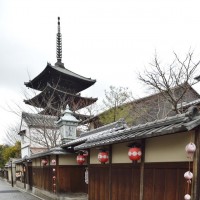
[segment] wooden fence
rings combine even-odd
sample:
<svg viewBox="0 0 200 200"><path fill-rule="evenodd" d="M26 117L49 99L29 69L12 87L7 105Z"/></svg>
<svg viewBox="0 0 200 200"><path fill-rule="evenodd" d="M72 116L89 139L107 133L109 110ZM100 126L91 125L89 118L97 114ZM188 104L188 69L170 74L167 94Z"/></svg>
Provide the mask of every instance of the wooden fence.
<svg viewBox="0 0 200 200"><path fill-rule="evenodd" d="M143 181L140 185L140 168L139 164L135 165L131 164L116 164L108 165L110 164L100 165L89 165L89 200L119 200L123 199L128 200L140 200L141 192L143 196L143 200L181 200L183 199L187 189L187 183L184 178L184 174L188 169L188 163L149 163L144 165Z"/></svg>
<svg viewBox="0 0 200 200"><path fill-rule="evenodd" d="M56 193L63 193L72 192L77 193L75 192L87 193L87 185L85 182L85 167L83 166L59 166L55 167L51 166L44 166L42 167L32 167L32 183L34 187L45 190L50 192L54 192L54 188L53 183L57 184L56 185L55 187ZM54 181L52 176L56 176L56 180ZM53 172L53 167L57 171Z"/></svg>

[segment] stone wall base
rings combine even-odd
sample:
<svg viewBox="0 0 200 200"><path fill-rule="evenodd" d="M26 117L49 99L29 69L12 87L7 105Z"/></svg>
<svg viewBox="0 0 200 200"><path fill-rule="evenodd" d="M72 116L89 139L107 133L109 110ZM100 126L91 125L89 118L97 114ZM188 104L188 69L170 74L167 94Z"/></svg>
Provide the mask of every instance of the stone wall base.
<svg viewBox="0 0 200 200"><path fill-rule="evenodd" d="M16 188L17 187L24 190L25 189L24 185L25 184L20 181L16 181L15 186L16 184Z"/></svg>

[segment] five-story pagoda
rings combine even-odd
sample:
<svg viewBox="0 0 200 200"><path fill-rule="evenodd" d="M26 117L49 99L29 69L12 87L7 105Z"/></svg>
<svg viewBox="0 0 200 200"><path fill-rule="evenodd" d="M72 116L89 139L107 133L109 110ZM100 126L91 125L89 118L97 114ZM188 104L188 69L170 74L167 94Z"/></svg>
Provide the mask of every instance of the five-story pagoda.
<svg viewBox="0 0 200 200"><path fill-rule="evenodd" d="M60 28L60 19L58 16L58 22L57 45L57 61L53 67L49 62L45 69L37 76L32 80L25 82L26 87L41 91L41 92L29 100L24 100L26 104L42 109L40 114L49 115L54 115L56 116L60 114L61 110L65 109L67 104L73 112L85 107L97 101L97 98L93 98L81 97L80 92L88 88L93 85L97 81L90 78L87 78L77 74L65 68L62 62L62 40Z"/></svg>

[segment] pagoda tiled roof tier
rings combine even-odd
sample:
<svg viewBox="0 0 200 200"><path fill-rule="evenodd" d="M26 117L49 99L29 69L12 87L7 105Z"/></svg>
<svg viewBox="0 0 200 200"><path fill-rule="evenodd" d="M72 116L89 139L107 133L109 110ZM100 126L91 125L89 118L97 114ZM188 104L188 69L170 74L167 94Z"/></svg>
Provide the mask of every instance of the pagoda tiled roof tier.
<svg viewBox="0 0 200 200"><path fill-rule="evenodd" d="M96 82L96 80L89 78L84 77L73 72L63 67L61 68L59 65L53 66L49 63L47 63L47 65L45 69L37 76L34 79L24 83L27 87L35 89L40 91L44 90L48 83L51 85L57 85L58 89L66 92L70 92L77 93L86 89L92 85Z"/></svg>
<svg viewBox="0 0 200 200"><path fill-rule="evenodd" d="M61 108L65 108L67 104L68 104L70 108L74 111L78 110L87 106L88 106L97 101L97 98L95 98L81 97L80 95L68 93L69 92L64 92L53 87L49 84L47 84L43 91L31 99L27 100L24 100L25 103L36 107L39 108L43 108L44 110L43 114L47 114L54 115L50 113L54 113L58 114Z"/></svg>

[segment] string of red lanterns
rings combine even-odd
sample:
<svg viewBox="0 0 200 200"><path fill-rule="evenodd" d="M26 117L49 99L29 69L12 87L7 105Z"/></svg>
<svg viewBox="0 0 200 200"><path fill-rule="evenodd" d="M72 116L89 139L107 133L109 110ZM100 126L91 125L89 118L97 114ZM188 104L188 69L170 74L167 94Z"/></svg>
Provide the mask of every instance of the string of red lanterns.
<svg viewBox="0 0 200 200"><path fill-rule="evenodd" d="M194 154L196 150L196 145L194 143L190 142L190 143L186 145L185 149L187 156L187 157L189 160L189 169L188 171L184 173L184 177L187 181L188 186L187 189L187 194L185 194L184 199L187 200L191 200L191 195L189 194L189 190L192 178L193 178L193 174L190 170L190 162L193 158Z"/></svg>
<svg viewBox="0 0 200 200"><path fill-rule="evenodd" d="M142 153L142 152L141 148L137 147L131 147L128 152L129 159L133 161L137 161L141 159ZM98 153L98 159L101 164L106 164L104 163L108 162L109 158L108 152L107 152L104 150L102 150L102 151ZM84 158L89 155L88 154L83 152L79 152L79 155L77 155L76 160L79 165L83 165L84 164L86 159Z"/></svg>
<svg viewBox="0 0 200 200"><path fill-rule="evenodd" d="M54 167L53 166L52 173L53 171L52 176L53 174L52 179L52 189L55 194L56 192L56 168ZM54 159L51 160L52 165L56 165L56 160Z"/></svg>
<svg viewBox="0 0 200 200"><path fill-rule="evenodd" d="M52 169L53 175L52 180L53 178L52 185L53 183L52 187L53 185L52 189L55 194L56 192L56 169L54 168Z"/></svg>

